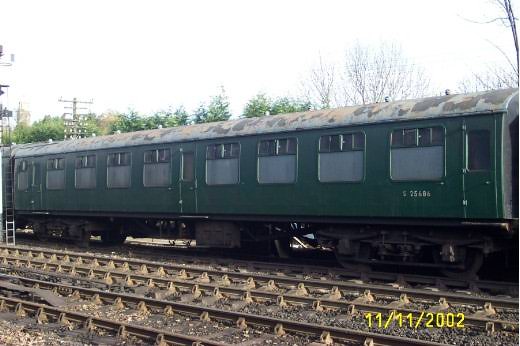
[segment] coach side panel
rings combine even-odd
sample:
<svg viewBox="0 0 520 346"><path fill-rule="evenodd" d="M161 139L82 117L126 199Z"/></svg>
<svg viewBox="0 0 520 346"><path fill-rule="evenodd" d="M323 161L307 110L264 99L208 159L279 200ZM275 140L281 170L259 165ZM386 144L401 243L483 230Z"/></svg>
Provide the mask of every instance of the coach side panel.
<svg viewBox="0 0 520 346"><path fill-rule="evenodd" d="M463 117L389 123L383 124L253 136L197 142L196 183L197 214L204 216L218 215L243 216L254 218L270 217L329 218L420 218L457 219L464 218L463 195L464 141L462 129ZM17 208L31 212L49 212L76 215L97 213L138 217L160 215L178 216L180 212L178 196L180 164L178 144L144 146L40 157L35 159L41 167L41 190L31 189L17 196ZM170 185L161 187L145 187L142 182L145 151L170 148ZM130 153L130 183L128 187L107 187L108 156L115 153ZM75 186L76 162L77 156L96 155L96 187L89 189L79 189ZM51 159L64 159L65 186L61 189L48 189L49 163ZM335 176L335 166L345 170L348 180ZM222 158L213 153L208 154L208 148L222 148ZM339 137L347 150L333 150ZM359 165L358 170L349 172L345 167L350 162ZM424 167L420 174L414 175L417 167ZM41 199L40 205L34 202L39 192ZM496 206L491 203L488 208L496 211ZM430 136L429 142L425 142L422 136ZM294 174L288 171L294 164ZM328 168L319 167L324 161ZM273 152L273 145L280 147ZM237 162L233 161L238 151ZM61 167L59 161L54 168Z"/></svg>

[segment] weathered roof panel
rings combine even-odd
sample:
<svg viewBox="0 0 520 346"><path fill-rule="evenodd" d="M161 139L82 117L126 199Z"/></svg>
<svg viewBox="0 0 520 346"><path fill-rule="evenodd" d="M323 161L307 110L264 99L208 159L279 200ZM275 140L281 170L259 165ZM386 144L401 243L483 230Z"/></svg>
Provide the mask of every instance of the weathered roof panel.
<svg viewBox="0 0 520 346"><path fill-rule="evenodd" d="M141 145L167 143L197 140L284 132L296 130L305 130L385 122L457 116L468 114L478 114L500 112L505 112L511 98L518 94L518 89L505 89L477 93L441 96L414 100L406 100L349 107L277 115L254 118L247 118L218 122L135 132L48 143L40 143L17 145L13 151L18 157L54 154Z"/></svg>

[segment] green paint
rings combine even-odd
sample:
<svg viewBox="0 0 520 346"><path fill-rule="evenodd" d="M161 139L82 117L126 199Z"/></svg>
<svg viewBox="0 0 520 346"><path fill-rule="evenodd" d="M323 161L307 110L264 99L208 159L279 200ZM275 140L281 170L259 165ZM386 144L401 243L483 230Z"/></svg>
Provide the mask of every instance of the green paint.
<svg viewBox="0 0 520 346"><path fill-rule="evenodd" d="M462 218L487 219L503 218L501 168L501 115L480 115L482 116L457 117L363 125L332 129L299 131L286 134L261 135L199 141L195 143L174 143L170 145L129 147L122 149L104 150L66 154L66 189L62 191L49 191L45 189L46 166L47 157L28 158L29 162L37 163L41 172L36 171L27 191L16 191L16 206L19 211L68 211L133 213L201 214L314 216L319 217L369 217L458 219ZM395 128L442 126L446 129L445 144L445 176L437 181L396 182L390 179L390 134ZM318 178L318 147L320 135L362 131L366 134L364 181L353 183L319 183ZM295 184L280 184L262 185L257 183L257 146L259 140L298 137L298 159L297 180ZM207 144L237 142L241 144L239 185L207 186L205 182L205 152ZM464 122L470 128L485 128L491 130L491 147L492 169L487 172L474 173L465 171L466 163ZM169 147L172 151L172 183L170 187L143 188L143 156L144 150ZM107 189L106 184L106 156L108 152L130 151L132 155L132 187L128 189ZM97 154L97 188L92 190L74 190L74 161L77 155ZM194 151L196 160L196 182L183 182L179 180L181 172L181 148L185 152ZM55 155L48 157L64 157Z"/></svg>

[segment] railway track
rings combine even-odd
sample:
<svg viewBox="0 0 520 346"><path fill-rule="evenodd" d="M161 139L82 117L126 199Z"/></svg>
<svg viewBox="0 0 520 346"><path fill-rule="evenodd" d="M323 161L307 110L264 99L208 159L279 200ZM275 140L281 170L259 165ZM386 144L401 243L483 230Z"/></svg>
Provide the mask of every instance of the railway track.
<svg viewBox="0 0 520 346"><path fill-rule="evenodd" d="M285 259L266 257L262 260L254 259L245 260L233 258L233 264L237 271L244 270L262 272L266 271L283 273L285 275L299 276L304 275L318 275L332 277L344 280L360 280L364 282L370 282L389 283L398 282L404 285L412 285L433 286L444 289L480 291L496 294L518 295L518 284L513 282L461 278L461 279L442 277L435 275L422 275L406 273L400 273L347 269L335 265L335 261L325 261L314 258L308 262L301 256L293 259ZM177 247L160 246L127 241L124 246L128 247L130 253L148 258L152 256L160 258L156 251L161 252L162 257L172 256L174 250L174 260L180 264L194 264L210 266L221 265L229 267L232 258L222 258L222 254L208 254L200 253L195 255L186 253L189 251L193 252L193 249L181 249ZM102 247L95 250L103 250Z"/></svg>
<svg viewBox="0 0 520 346"><path fill-rule="evenodd" d="M107 305L119 310L126 308L134 309L143 313L151 313L171 317L175 314L190 317L207 323L214 321L230 325L234 325L236 329L243 330L249 327L258 328L265 328L272 331L273 335L281 336L287 333L292 333L314 339L323 344L331 344L335 341L341 343L372 345L441 345L437 343L355 330L280 319L257 315L217 309L143 297L133 294L117 293L47 282L43 281L12 276L3 276L3 279L9 278L39 289L51 290L57 294L67 295L72 300L84 300L96 305ZM17 299L0 297L0 308L9 309L20 315L30 311L39 322L47 322L51 315L55 321L62 323L73 321L81 324L83 328L100 328L117 333L118 338L128 334L144 339L153 340L159 340L168 344L191 344L197 342L206 345L224 345L224 343L199 337L192 337L175 333L165 333L158 330L111 320L104 318L92 318L87 315L41 304L31 303ZM13 290L24 290L24 288L16 288L12 285L7 287Z"/></svg>
<svg viewBox="0 0 520 346"><path fill-rule="evenodd" d="M157 310L165 309L164 304L179 308L190 306L192 316L208 316L217 320L227 320L217 311L234 314L228 323L236 323L241 317L247 321L257 315L271 320L252 324L274 331L277 324L297 334L305 327L287 327L288 323L298 318L279 318L285 313L262 316L255 310L258 305L271 307L278 312L297 310L305 311L307 315L334 316L320 322L311 339L318 340L340 340L344 342L369 342L375 340L373 334L380 335L389 332L384 330L365 331L362 339L342 336L333 328L346 329L363 329L363 318L367 313L387 315L396 314L418 316L424 311L436 313L464 313L466 329L485 335L505 333L518 336L518 298L491 296L439 290L434 288L426 289L410 288L398 285L365 283L357 280L349 281L322 280L310 277L294 277L283 275L235 271L229 268L202 268L198 265L171 264L133 259L107 257L90 254L50 250L38 250L21 247L0 247L0 269L7 275L18 273L17 282L27 287L38 286L52 292L62 292L92 300L98 299L109 304L118 301L129 306L135 306L140 302ZM336 323L343 318L347 323ZM381 340L382 344L393 342Z"/></svg>
<svg viewBox="0 0 520 346"><path fill-rule="evenodd" d="M195 345L200 344L218 346L225 346L225 343L218 342L199 337L166 332L151 328L144 327L97 317L47 305L30 302L20 299L0 296L0 308L3 312L8 311L12 311L19 317L26 317L28 314L33 316L39 324L54 322L71 328L78 327L83 329L87 332L92 332L96 329L111 332L116 336L121 339L131 336L146 340L155 340L156 344L161 345Z"/></svg>
<svg viewBox="0 0 520 346"><path fill-rule="evenodd" d="M127 272L94 270L88 266L73 266L48 264L42 261L37 261L41 266L34 268L35 263L31 262L30 266L34 269L31 273L42 274L47 274L51 271L63 273L74 273L102 285L104 284L109 288L120 283L130 287L145 287L150 290L141 290L147 295L163 298L182 292L184 301L191 301L202 300L206 306L213 305L222 299L228 299L240 303L246 304L254 302L269 302L283 308L292 305L300 305L309 307L316 311L331 310L344 310L352 314L359 312L376 314L383 313L387 315L393 312L405 315L410 314L417 317L421 313L419 309L408 308L412 303L405 293L400 295L399 299L388 302L381 299L375 300L374 295L367 291L353 299L349 300L342 297L342 293L335 288L327 293L319 295L309 295L309 289L301 285L294 289L284 292L273 287L263 286L256 289L252 286L251 281L234 285L218 283L204 283L183 279L171 279L163 277L158 278L153 275L131 274ZM485 303L483 308L465 317L465 321L467 325L484 329L514 331L518 331L518 323L498 318L496 307L508 310L514 310L510 301L499 300L490 301ZM429 304L428 311L437 312L450 310L450 304L442 297L437 305ZM18 262L14 260L11 264L18 267L25 264L26 268L28 262ZM21 282L35 284L32 280L19 278ZM55 284L49 284L51 289L60 288ZM60 265L62 270L57 270Z"/></svg>
<svg viewBox="0 0 520 346"><path fill-rule="evenodd" d="M305 277L316 277L320 279L324 278L340 281L352 281L366 283L397 285L401 287L417 287L421 289L427 287L434 289L459 291L497 295L518 296L519 284L515 282L501 281L455 279L436 276L372 271L355 271L337 267L315 265L285 262L262 261L244 260L229 258L187 255L177 253L171 254L171 248L167 248L168 252L158 251L155 246L149 247L139 244L138 246L126 245L122 248L129 247L128 251L121 251L121 247L114 248L98 247L92 250L101 254L106 254L112 258L114 253L126 258L129 263L133 261L132 257L155 259L162 263L172 261L171 267L178 269L188 267L197 268L215 268L224 267L234 272L251 273L272 273L277 276L283 276L300 278ZM33 242L27 242L24 247L46 252L53 252L48 248L40 248ZM99 256L96 254L85 254L84 258ZM48 244L49 248L57 244ZM144 264L148 261L138 260ZM83 253L84 249L76 248ZM7 248L0 245L0 249Z"/></svg>
<svg viewBox="0 0 520 346"><path fill-rule="evenodd" d="M336 290L350 292L352 296L368 290L373 294L384 296L388 299L401 300L401 295L406 294L409 299L425 300L436 304L442 297L450 303L482 306L488 302L500 308L518 308L518 298L490 296L482 295L479 289L475 290L480 294L470 294L475 291L464 291L460 292L447 290L444 282L438 281L437 285L421 289L409 287L406 281L399 280L394 282L380 283L372 283L354 279L337 281L330 278L314 274L301 275L297 277L283 274L276 267L274 273L268 274L249 269L244 271L239 269L226 267L214 270L215 265L209 266L189 265L185 263L171 264L140 259L118 258L101 255L46 249L37 249L25 247L16 247L0 246L0 259L4 258L9 261L25 261L30 260L32 264L46 264L52 268L57 268L57 264L61 264L61 270L88 270L92 274L103 277L109 275L119 277L131 275L131 279L143 282L151 279L167 281L172 280L181 284L189 282L213 286L220 282L224 286L229 286L233 281L242 282L245 288L253 288L257 286L269 288L274 291L282 292L296 288L302 284L301 292L307 289L318 291L329 291L333 295ZM511 290L514 285L510 283L494 282L486 282L487 287L491 290Z"/></svg>

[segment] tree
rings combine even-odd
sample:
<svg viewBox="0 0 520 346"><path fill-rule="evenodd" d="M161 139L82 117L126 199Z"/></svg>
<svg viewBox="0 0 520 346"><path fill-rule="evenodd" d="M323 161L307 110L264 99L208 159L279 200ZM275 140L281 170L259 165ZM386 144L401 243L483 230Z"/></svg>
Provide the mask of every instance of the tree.
<svg viewBox="0 0 520 346"><path fill-rule="evenodd" d="M470 92L475 91L519 87L519 48L516 27L517 18L514 16L511 0L494 0L493 4L498 8L500 12L499 16L488 21L482 22L471 21L471 22L481 24L488 24L498 22L503 26L511 30L513 45L516 56L516 62L501 48L494 43L490 42L498 51L504 59L504 64L488 66L484 71L473 72L471 76L464 79L459 83L458 89L462 92Z"/></svg>
<svg viewBox="0 0 520 346"><path fill-rule="evenodd" d="M122 114L118 112L113 111L109 111L104 113L97 117L97 124L101 135L107 135L113 133L113 125L118 121Z"/></svg>
<svg viewBox="0 0 520 346"><path fill-rule="evenodd" d="M106 117L101 117L99 121L105 123L99 127L107 127L107 121L110 128L109 133L114 133L118 131L123 132L130 132L160 128L174 127L188 124L189 117L184 107L181 106L173 111L171 107L166 110L161 110L156 112L150 116L140 115L137 111L130 109L126 114L112 114Z"/></svg>
<svg viewBox="0 0 520 346"><path fill-rule="evenodd" d="M83 124L85 131L88 136L91 136L92 134L99 135L101 134L101 129L99 126L98 119L96 115L97 114L92 113L85 115L83 118Z"/></svg>
<svg viewBox="0 0 520 346"><path fill-rule="evenodd" d="M271 112L271 106L272 102L270 98L263 93L259 93L247 102L244 109L242 116L247 118L263 116Z"/></svg>
<svg viewBox="0 0 520 346"><path fill-rule="evenodd" d="M189 115L185 108L183 106L179 106L173 113L173 117L172 115L171 120L167 127L176 126L181 126L188 125L189 123Z"/></svg>
<svg viewBox="0 0 520 346"><path fill-rule="evenodd" d="M307 111L311 109L312 105L309 101L305 101L288 97L280 97L273 100L264 94L260 93L249 100L244 109L243 116L249 118L254 117L258 117L266 115L271 115Z"/></svg>
<svg viewBox="0 0 520 346"><path fill-rule="evenodd" d="M212 97L207 109L202 103L196 111L194 115L195 123L204 123L228 120L231 116L231 113L229 107L229 101L227 96L223 87L221 85L221 90L219 94Z"/></svg>
<svg viewBox="0 0 520 346"><path fill-rule="evenodd" d="M206 106L202 103L201 103L198 108L194 111L192 116L194 123L198 124L200 123L204 123L208 116L208 110Z"/></svg>
<svg viewBox="0 0 520 346"><path fill-rule="evenodd" d="M151 116L141 116L137 111L130 109L127 113L122 114L111 111L103 114L99 117L94 114L88 114L84 116L82 122L87 135L96 134L104 135L117 132L130 132L151 129L155 129L160 126L164 128L184 125L188 124L189 115L182 106L172 111L171 107L165 111L159 111ZM56 117L46 116L43 120L36 122L31 126L20 124L15 127L12 134L12 141L16 143L23 143L47 141L48 139L59 140L63 140L65 128L62 117Z"/></svg>
<svg viewBox="0 0 520 346"><path fill-rule="evenodd" d="M518 38L516 28L516 21L517 19L514 14L511 4L511 0L503 0L503 2L496 0L503 12L507 16L507 20L503 20L504 26L511 28L513 43L515 48L516 56L516 70L515 68L517 83L516 83L518 87L518 84L519 62L519 53L520 55L519 49Z"/></svg>
<svg viewBox="0 0 520 346"><path fill-rule="evenodd" d="M334 65L325 63L320 54L318 64L310 70L310 74L307 80L303 82L303 91L307 100L308 100L318 108L325 109L330 108L335 97L336 75Z"/></svg>
<svg viewBox="0 0 520 346"><path fill-rule="evenodd" d="M12 136L12 141L19 144L24 143L45 142L50 139L55 140L64 140L64 131L65 127L63 123L63 119L60 117L52 117L48 115L41 120L36 122L31 126L29 126L22 124L17 125L13 131Z"/></svg>
<svg viewBox="0 0 520 346"><path fill-rule="evenodd" d="M274 115L277 114L281 114L299 112L308 111L312 109L312 105L310 101L305 101L288 97L282 97L274 100L271 106L270 114Z"/></svg>
<svg viewBox="0 0 520 346"><path fill-rule="evenodd" d="M116 121L111 126L111 133L114 133L118 131L125 133L126 132L131 132L143 130L145 129L145 125L142 117L138 113L138 112L132 109L128 109L130 110L124 114L120 114Z"/></svg>
<svg viewBox="0 0 520 346"><path fill-rule="evenodd" d="M19 123L15 128L12 133L12 142L19 144L26 143L30 143L31 141L31 127L23 123Z"/></svg>
<svg viewBox="0 0 520 346"><path fill-rule="evenodd" d="M340 88L340 98L339 102L345 105L350 105L383 102L386 96L393 100L422 97L428 93L430 81L423 69L416 65L406 57L402 48L394 43L383 43L376 47L361 44L358 42L347 50L343 78Z"/></svg>
<svg viewBox="0 0 520 346"><path fill-rule="evenodd" d="M511 70L511 69L504 66L489 66L487 70L477 73L473 73L472 76L464 78L458 85L458 90L463 93L474 92L488 90L500 89L518 87L518 74Z"/></svg>
<svg viewBox="0 0 520 346"><path fill-rule="evenodd" d="M394 100L421 97L428 95L430 80L423 68L419 67L406 57L402 48L396 44L383 42L376 46L366 45L357 42L346 50L344 63L339 67L326 63L320 57L317 65L311 69L309 76L302 83L305 99L318 108L325 108L382 102L388 97Z"/></svg>
<svg viewBox="0 0 520 346"><path fill-rule="evenodd" d="M144 117L144 125L143 125L145 129L155 129L160 127L163 128L174 127L178 126L187 125L189 117L184 107L180 106L174 111L172 111L171 107L166 110L162 110L155 113L149 117Z"/></svg>
<svg viewBox="0 0 520 346"><path fill-rule="evenodd" d="M46 115L43 120L36 122L32 125L31 134L31 142L37 142L48 141L49 139L56 140L63 140L65 127L63 123L63 119L60 117L53 117Z"/></svg>

